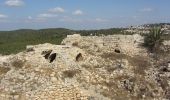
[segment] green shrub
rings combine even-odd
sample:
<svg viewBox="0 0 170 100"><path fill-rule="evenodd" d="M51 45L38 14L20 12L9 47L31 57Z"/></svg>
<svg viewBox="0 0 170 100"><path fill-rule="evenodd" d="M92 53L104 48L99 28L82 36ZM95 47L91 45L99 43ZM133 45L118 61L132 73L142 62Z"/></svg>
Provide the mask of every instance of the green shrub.
<svg viewBox="0 0 170 100"><path fill-rule="evenodd" d="M162 35L163 37L163 30L162 32L161 28L157 27L155 27L151 29L149 34L146 35L144 39L144 46L145 46L150 50L148 51L154 52L158 51L160 47L162 44L163 40Z"/></svg>

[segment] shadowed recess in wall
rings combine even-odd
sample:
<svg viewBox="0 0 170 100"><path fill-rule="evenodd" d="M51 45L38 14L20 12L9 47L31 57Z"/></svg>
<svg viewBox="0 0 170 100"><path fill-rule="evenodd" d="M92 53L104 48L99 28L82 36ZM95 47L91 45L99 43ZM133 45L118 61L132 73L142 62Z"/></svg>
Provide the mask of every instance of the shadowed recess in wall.
<svg viewBox="0 0 170 100"><path fill-rule="evenodd" d="M49 56L50 63L52 63L56 58L56 53L54 53Z"/></svg>
<svg viewBox="0 0 170 100"><path fill-rule="evenodd" d="M44 51L43 50L42 55L44 55L45 59L48 59L52 51L53 50L46 50L48 51Z"/></svg>
<svg viewBox="0 0 170 100"><path fill-rule="evenodd" d="M83 59L83 57L81 53L79 53L76 57L76 61L82 61Z"/></svg>

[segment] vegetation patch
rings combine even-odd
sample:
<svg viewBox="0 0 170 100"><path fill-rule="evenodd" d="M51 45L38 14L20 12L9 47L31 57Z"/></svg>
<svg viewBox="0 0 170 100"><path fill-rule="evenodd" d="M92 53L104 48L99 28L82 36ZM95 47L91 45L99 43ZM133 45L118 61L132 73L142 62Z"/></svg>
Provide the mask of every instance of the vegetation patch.
<svg viewBox="0 0 170 100"><path fill-rule="evenodd" d="M25 65L25 61L20 59L14 58L14 59L11 63L12 66L16 68L21 68Z"/></svg>
<svg viewBox="0 0 170 100"><path fill-rule="evenodd" d="M7 55L11 54L12 53L16 54L17 53L22 51L25 50L27 45L34 45L46 43L59 44L60 44L63 39L68 35L66 34L71 34L72 32L72 30L65 29L61 28L57 28L55 29L50 29L34 30L20 30L12 31L0 32L0 54Z"/></svg>
<svg viewBox="0 0 170 100"><path fill-rule="evenodd" d="M7 73L9 70L10 72L10 68L2 67L0 65L0 76Z"/></svg>
<svg viewBox="0 0 170 100"><path fill-rule="evenodd" d="M145 74L145 70L147 70L151 65L148 58L146 57L138 56L134 56L136 57L129 57L128 60L131 65L134 66L134 72L135 74L139 74L144 75Z"/></svg>
<svg viewBox="0 0 170 100"><path fill-rule="evenodd" d="M97 35L99 36L103 34L106 35L121 34L125 34L124 32L122 33L122 30L124 30L120 28L116 28L101 30L81 30L79 31L71 30L63 28L49 28L51 29L46 29L36 30L26 29L11 31L0 31L0 54L7 55L14 53L15 54L24 50L27 45L34 45L46 43L59 44L61 44L62 41L67 35L76 34L74 33L79 34L83 36L91 36L91 34L93 35ZM79 45L76 43L72 45L75 46Z"/></svg>
<svg viewBox="0 0 170 100"><path fill-rule="evenodd" d="M74 42L73 44L72 42L72 46L78 47L78 42Z"/></svg>
<svg viewBox="0 0 170 100"><path fill-rule="evenodd" d="M107 59L114 60L119 59L123 59L127 58L127 55L119 53L109 52L111 53L103 53L101 56L102 58Z"/></svg>
<svg viewBox="0 0 170 100"><path fill-rule="evenodd" d="M73 78L75 75L80 73L82 71L78 70L67 70L63 72L63 77L66 78Z"/></svg>
<svg viewBox="0 0 170 100"><path fill-rule="evenodd" d="M159 51L160 47L161 46L163 42L163 37L162 39L163 35L163 30L162 32L161 28L157 27L155 27L151 29L149 34L146 35L144 39L144 46L147 47L150 52L155 52Z"/></svg>
<svg viewBox="0 0 170 100"><path fill-rule="evenodd" d="M151 65L149 62L149 58L140 56L136 56L132 57L124 54L120 54L122 53L118 54L113 52L111 53L104 53L100 56L105 59L116 60L127 59L129 63L133 66L134 66L134 72L137 74L142 74L143 75L144 74L146 69L150 67ZM114 70L114 66L113 68L112 66L110 70Z"/></svg>
<svg viewBox="0 0 170 100"><path fill-rule="evenodd" d="M46 67L48 68L41 68L42 72L40 72L40 74L48 76L50 76L53 71L54 73L54 69L50 68Z"/></svg>
<svg viewBox="0 0 170 100"><path fill-rule="evenodd" d="M107 67L106 65L106 70L110 73L111 73L118 68L114 67L116 66L112 66L108 65Z"/></svg>

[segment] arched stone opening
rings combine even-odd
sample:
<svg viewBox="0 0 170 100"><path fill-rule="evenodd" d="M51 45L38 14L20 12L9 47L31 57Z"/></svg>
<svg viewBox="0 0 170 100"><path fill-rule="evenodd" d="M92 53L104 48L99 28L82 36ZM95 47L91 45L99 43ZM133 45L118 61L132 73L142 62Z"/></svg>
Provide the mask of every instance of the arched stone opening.
<svg viewBox="0 0 170 100"><path fill-rule="evenodd" d="M76 61L78 61L78 62L83 60L83 57L81 53L79 53L76 57Z"/></svg>
<svg viewBox="0 0 170 100"><path fill-rule="evenodd" d="M50 63L52 63L56 58L56 53L54 53L49 56Z"/></svg>
<svg viewBox="0 0 170 100"><path fill-rule="evenodd" d="M44 51L40 54L44 55L45 59L48 59L52 51L53 50L46 50L48 51Z"/></svg>
<svg viewBox="0 0 170 100"><path fill-rule="evenodd" d="M118 49L113 50L117 53L121 53L122 52Z"/></svg>

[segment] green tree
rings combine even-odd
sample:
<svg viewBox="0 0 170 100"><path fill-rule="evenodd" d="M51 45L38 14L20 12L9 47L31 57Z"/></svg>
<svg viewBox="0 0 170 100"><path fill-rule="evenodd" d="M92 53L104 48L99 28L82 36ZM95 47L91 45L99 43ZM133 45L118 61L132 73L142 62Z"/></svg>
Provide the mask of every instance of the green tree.
<svg viewBox="0 0 170 100"><path fill-rule="evenodd" d="M148 46L148 49L152 52L156 53L160 50L160 46L161 46L163 42L163 37L162 39L163 33L163 32L160 27L155 27L151 29L149 34L146 35L144 39L144 44L147 48Z"/></svg>

